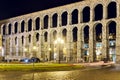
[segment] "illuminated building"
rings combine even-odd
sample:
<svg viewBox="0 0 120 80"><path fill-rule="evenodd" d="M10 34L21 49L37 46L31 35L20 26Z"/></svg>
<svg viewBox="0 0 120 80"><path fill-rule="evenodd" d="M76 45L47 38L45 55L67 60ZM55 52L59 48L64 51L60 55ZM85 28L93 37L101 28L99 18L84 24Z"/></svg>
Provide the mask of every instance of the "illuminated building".
<svg viewBox="0 0 120 80"><path fill-rule="evenodd" d="M0 21L1 27L1 33L3 37L4 56L7 58L14 59L18 59L26 57L31 57L33 56L38 57L42 60L47 61L51 61L58 60L59 57L61 61L72 62L80 62L81 60L82 59L87 62L99 61L103 59L103 58L107 58L107 60L112 60L118 62L120 61L120 21L120 1L118 0L86 0L82 1L66 5L41 11L28 14L8 19ZM58 39L56 38L60 38L64 40L64 44L58 45L54 44L54 41ZM57 54L60 53L59 55Z"/></svg>

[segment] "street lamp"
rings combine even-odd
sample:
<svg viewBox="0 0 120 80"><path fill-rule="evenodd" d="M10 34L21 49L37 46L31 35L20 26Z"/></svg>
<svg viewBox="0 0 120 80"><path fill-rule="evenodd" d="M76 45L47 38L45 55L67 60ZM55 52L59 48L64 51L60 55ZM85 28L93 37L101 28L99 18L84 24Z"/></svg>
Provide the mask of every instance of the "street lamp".
<svg viewBox="0 0 120 80"><path fill-rule="evenodd" d="M58 54L59 59L58 57L58 63L60 63L60 45L64 43L64 40L60 38L57 38L54 43L54 44L58 45L58 51L59 49Z"/></svg>

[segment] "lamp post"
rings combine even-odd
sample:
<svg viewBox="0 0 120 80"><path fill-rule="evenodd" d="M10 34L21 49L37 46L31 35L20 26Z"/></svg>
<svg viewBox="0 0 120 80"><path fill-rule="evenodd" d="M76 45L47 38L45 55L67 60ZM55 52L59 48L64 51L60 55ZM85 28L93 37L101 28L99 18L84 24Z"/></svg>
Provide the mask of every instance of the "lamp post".
<svg viewBox="0 0 120 80"><path fill-rule="evenodd" d="M58 62L60 65L60 45L64 43L64 40L60 38L57 38L54 43L57 45L58 45L58 51L59 49L58 54Z"/></svg>

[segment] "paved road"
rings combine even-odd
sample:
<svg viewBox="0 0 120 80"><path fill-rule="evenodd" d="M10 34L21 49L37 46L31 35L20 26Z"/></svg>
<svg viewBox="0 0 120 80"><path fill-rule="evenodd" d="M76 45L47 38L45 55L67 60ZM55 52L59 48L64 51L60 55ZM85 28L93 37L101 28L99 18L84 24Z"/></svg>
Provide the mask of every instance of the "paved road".
<svg viewBox="0 0 120 80"><path fill-rule="evenodd" d="M94 68L94 69L89 68L82 70L67 71L63 71L47 72L37 72L33 73L27 72L0 72L0 80L120 80L120 67L118 64L117 67L113 68L107 68L101 69L100 66L98 70L98 68Z"/></svg>

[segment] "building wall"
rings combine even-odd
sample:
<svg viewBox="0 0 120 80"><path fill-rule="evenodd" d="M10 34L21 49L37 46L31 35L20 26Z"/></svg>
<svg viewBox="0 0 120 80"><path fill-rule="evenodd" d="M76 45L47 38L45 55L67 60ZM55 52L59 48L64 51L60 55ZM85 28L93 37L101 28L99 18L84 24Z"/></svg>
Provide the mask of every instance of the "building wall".
<svg viewBox="0 0 120 80"><path fill-rule="evenodd" d="M108 53L108 44L109 38L108 31L108 27L111 22L116 23L116 61L119 62L120 60L119 56L120 50L119 52L120 47L119 38L120 40L119 33L120 35L119 28L120 23L119 25L120 13L119 15L120 10L119 5L120 7L120 1L118 0L84 0L86 1L82 1L63 6L58 7L45 10L28 14L0 21L1 27L1 33L3 36L3 41L4 53L6 58L16 59L20 59L25 57L29 57L36 56L43 60L53 60L50 56L51 54L56 53L57 53L56 61L57 59L58 61L60 57L59 57L58 53L63 53L63 49L65 53L60 60L64 60L64 56L65 54L65 61L69 62L70 61L74 62L78 62L81 60L83 51L83 42L85 42L84 37L84 29L87 25L89 28L89 49L88 47L89 55L86 57L89 57L89 61L93 62L94 61L95 61L95 34L95 28L98 24L102 25L102 58L106 58ZM113 4L112 7L116 6L116 15L112 17L108 17L109 13L108 8L111 3ZM100 10L102 7L102 18L100 19L96 19L95 17L100 13L95 13L95 9L99 4ZM54 43L57 38L60 38L66 40L62 45L60 44L56 46ZM24 21L24 30L22 33L21 28L22 28L23 31L23 28L21 26L23 21ZM39 21L38 27L39 25L39 29L36 29L36 23L38 23ZM73 34L75 34L74 36L77 36L77 40L74 41L74 39ZM86 12L84 15L84 10L88 11L88 16ZM63 38L63 34L66 33L66 36L64 37ZM67 14L67 20L64 18ZM84 19L86 15L88 20ZM9 27L11 27L11 31L10 29ZM38 21L35 20L39 19L38 20ZM21 38L24 37L24 39ZM113 14L115 13L110 13ZM77 19L76 17L77 14ZM52 24L55 23L54 25ZM31 31L30 29L31 26Z"/></svg>

